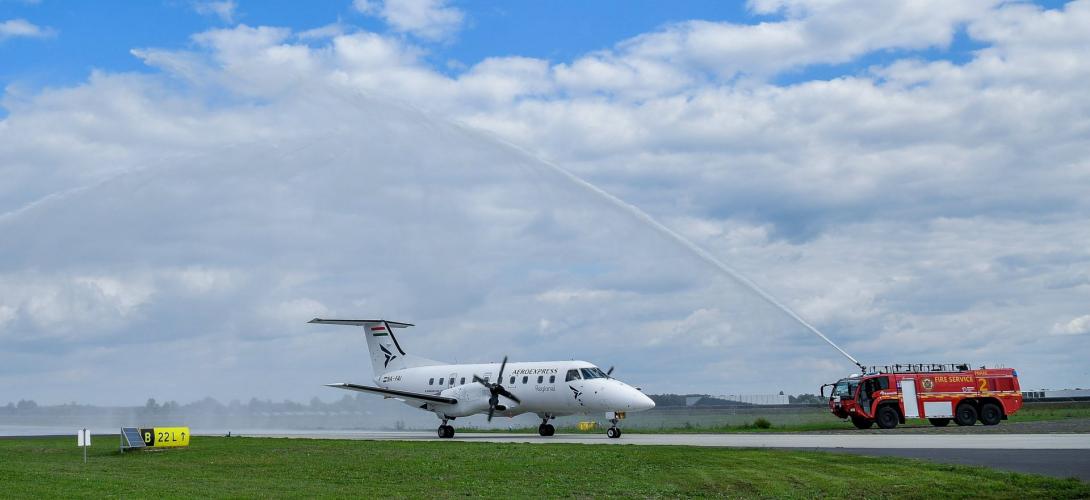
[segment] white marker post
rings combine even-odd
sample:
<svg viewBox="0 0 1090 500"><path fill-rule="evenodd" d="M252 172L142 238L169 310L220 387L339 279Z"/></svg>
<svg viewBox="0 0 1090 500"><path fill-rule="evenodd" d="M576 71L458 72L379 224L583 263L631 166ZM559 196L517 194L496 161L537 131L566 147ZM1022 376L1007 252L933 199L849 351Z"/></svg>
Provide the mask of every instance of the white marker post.
<svg viewBox="0 0 1090 500"><path fill-rule="evenodd" d="M87 461L87 448L91 446L91 433L85 428L77 431L78 440L78 446L83 448L83 460L85 464Z"/></svg>

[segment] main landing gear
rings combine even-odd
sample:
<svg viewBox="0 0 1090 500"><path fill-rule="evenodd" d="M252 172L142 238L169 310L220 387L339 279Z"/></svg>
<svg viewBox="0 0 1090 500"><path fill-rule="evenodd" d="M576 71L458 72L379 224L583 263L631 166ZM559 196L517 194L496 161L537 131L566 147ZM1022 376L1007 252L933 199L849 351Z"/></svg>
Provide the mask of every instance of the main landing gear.
<svg viewBox="0 0 1090 500"><path fill-rule="evenodd" d="M441 425L438 428L438 438L453 438L455 433L453 426L447 424L448 419L444 418Z"/></svg>
<svg viewBox="0 0 1090 500"><path fill-rule="evenodd" d="M622 430L616 426L619 421L619 417L613 416L613 418L609 419L611 426L606 433L608 438L619 438L622 434Z"/></svg>
<svg viewBox="0 0 1090 500"><path fill-rule="evenodd" d="M542 417L543 422L539 426L539 435L544 437L553 436L555 433L555 427L547 422L553 417L546 415Z"/></svg>

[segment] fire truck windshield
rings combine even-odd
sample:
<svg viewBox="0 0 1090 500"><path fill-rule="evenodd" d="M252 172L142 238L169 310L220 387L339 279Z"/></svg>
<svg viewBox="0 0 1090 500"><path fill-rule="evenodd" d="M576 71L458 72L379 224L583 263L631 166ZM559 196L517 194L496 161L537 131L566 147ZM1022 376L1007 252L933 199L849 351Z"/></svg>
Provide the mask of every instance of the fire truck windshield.
<svg viewBox="0 0 1090 500"><path fill-rule="evenodd" d="M853 397L855 390L859 383L858 379L843 379L838 381L831 393L830 397L839 397L842 399L850 399Z"/></svg>

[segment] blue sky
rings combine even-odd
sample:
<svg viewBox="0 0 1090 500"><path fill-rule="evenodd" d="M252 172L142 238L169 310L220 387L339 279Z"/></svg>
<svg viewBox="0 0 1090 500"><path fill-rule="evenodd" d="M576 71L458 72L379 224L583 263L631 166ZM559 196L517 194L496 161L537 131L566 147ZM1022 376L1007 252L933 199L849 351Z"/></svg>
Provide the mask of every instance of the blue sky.
<svg viewBox="0 0 1090 500"><path fill-rule="evenodd" d="M314 316L382 316L419 325L405 341L426 357L472 361L577 357L618 369L649 392L810 392L852 368L798 325L654 230L552 172L547 159L634 205L753 280L866 363L969 361L1018 367L1025 387L1085 387L1090 379L1090 250L1089 87L1090 2L754 0L750 2L466 2L435 0L76 2L0 1L0 235L0 249L0 404L26 397L49 403L84 398L77 381L96 380L90 402L128 404L119 394L166 399L143 372L192 381L170 399L332 397L319 384L363 374L352 338L303 323ZM143 359L148 351L178 352L178 357ZM122 370L113 359L142 360Z"/></svg>
<svg viewBox="0 0 1090 500"><path fill-rule="evenodd" d="M22 80L33 85L73 84L85 79L93 68L117 71L147 71L146 66L128 52L136 47L186 47L193 33L227 25L221 18L197 13L192 2L177 0L138 2L109 0L100 2L83 1L34 3L15 1L0 2L0 18L21 18L57 31L56 36L46 40L10 39L0 45L5 64L0 72L0 85ZM470 66L487 57L518 55L566 62L589 51L610 47L615 42L646 32L666 23L692 19L744 21L753 18L740 2L693 1L676 3L649 1L628 2L624 1L579 2L579 1L498 3L484 1L451 3L468 13L467 26L454 40L429 45L430 57L442 69L450 59ZM355 11L350 2L325 0L308 2L275 0L255 2L240 2L234 20L243 24L282 26L302 31L341 21L369 31L386 31L381 21Z"/></svg>
<svg viewBox="0 0 1090 500"><path fill-rule="evenodd" d="M381 19L358 12L348 0L300 2L281 0L238 2L230 23L212 14L198 14L197 1L173 0L134 2L120 0L52 2L0 1L0 19L22 19L55 32L45 39L15 38L0 41L0 55L5 63L0 68L0 86L18 82L32 87L75 84L85 79L92 69L115 71L151 71L129 51L143 47L180 48L191 46L191 34L236 23L287 27L298 32L340 22L367 31L389 32ZM784 13L758 14L746 8L746 3L699 0L679 2L613 0L590 2L566 0L551 2L516 2L458 1L448 4L465 12L465 27L452 39L426 44L427 58L437 70L454 74L489 57L519 56L539 58L557 62L569 62L589 52L611 48L615 43L672 23L695 19L748 24L781 20ZM919 51L887 50L872 52L865 57L840 64L817 64L795 69L779 77L782 84L853 74L871 66L909 55L930 60L945 59L962 62L983 44L970 40L961 28L951 45ZM1037 1L1046 8L1062 7L1062 0Z"/></svg>

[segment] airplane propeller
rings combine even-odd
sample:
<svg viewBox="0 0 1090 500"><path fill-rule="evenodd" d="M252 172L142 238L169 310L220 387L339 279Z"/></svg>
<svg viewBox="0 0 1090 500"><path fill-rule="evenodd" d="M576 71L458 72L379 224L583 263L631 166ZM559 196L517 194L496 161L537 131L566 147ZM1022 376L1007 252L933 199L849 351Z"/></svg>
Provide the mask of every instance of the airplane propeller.
<svg viewBox="0 0 1090 500"><path fill-rule="evenodd" d="M487 388L490 392L489 405L487 420L491 421L495 410L499 402L497 397L501 395L517 403L522 401L511 393L501 385L503 374L507 360L507 356L504 356L501 366L496 379L497 383L490 383L484 379L475 374L473 376L473 381L481 384Z"/></svg>
<svg viewBox="0 0 1090 500"><path fill-rule="evenodd" d="M610 376L614 369L614 366L610 366L606 372L607 377Z"/></svg>

